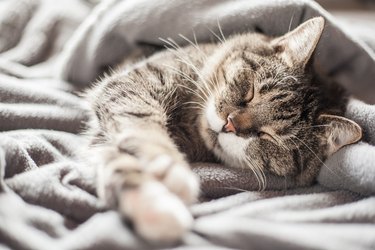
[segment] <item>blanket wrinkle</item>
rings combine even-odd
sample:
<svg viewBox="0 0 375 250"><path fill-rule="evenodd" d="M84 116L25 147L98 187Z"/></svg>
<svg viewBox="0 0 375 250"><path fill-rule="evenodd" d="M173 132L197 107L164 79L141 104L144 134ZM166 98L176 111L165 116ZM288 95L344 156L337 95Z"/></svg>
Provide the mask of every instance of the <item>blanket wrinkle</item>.
<svg viewBox="0 0 375 250"><path fill-rule="evenodd" d="M236 1L224 0L102 0L97 5L87 0L65 0L63 5L53 0L2 0L0 4L0 248L11 249L245 249L375 249L375 107L375 70L374 35L366 34L375 21L362 24L351 24L352 33L347 31L345 22L340 22L311 0L240 0ZM359 143L345 147L337 152L325 162L314 185L296 189L290 179L267 174L267 188L261 192L256 178L250 169L231 169L219 164L196 163L191 167L201 180L201 201L189 207L195 219L192 230L176 245L150 245L133 233L132 226L115 211L109 210L96 194L96 169L84 163L82 152L87 142L84 135L90 116L87 104L76 92L88 87L103 73L103 69L113 66L143 44L164 45L159 38L171 37L181 46L188 44L179 34L197 42L216 41L220 26L225 36L241 32L258 31L274 36L283 34L313 16L323 16L327 23L315 54L314 68L324 76L329 76L347 88L353 95L348 104L345 116L356 121L363 129L365 138Z"/></svg>

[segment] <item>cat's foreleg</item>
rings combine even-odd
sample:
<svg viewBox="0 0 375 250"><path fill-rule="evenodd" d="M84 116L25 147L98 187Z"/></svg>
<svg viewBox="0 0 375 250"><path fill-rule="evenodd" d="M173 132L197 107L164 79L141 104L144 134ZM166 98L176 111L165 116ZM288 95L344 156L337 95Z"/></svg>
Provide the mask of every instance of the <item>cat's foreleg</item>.
<svg viewBox="0 0 375 250"><path fill-rule="evenodd" d="M98 193L100 197L113 206L117 207L121 214L132 221L137 232L146 239L156 241L173 241L181 238L185 231L191 227L192 218L186 206L196 200L199 190L198 180L189 167L182 154L177 148L167 131L162 118L149 117L132 117L137 115L133 113L129 117L124 109L124 115L112 121L106 121L103 127L116 129L104 131L108 135L107 142L92 148L92 153L98 166Z"/></svg>

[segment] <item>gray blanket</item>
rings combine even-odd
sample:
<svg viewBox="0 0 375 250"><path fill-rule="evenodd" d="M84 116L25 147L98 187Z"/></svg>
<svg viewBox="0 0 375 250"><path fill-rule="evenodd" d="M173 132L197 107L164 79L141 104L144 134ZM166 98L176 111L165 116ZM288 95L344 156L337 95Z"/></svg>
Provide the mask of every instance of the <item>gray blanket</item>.
<svg viewBox="0 0 375 250"><path fill-rule="evenodd" d="M124 1L108 0L96 5L80 0L64 0L64 5L52 0L2 0L0 4L0 149L0 249L153 249L158 248L181 249L375 249L375 115L375 66L375 53L368 45L375 44L375 35L365 43L341 29L333 17L312 1L284 1L174 0L128 0ZM272 35L282 34L315 15L323 15L328 22L315 56L315 65L322 74L330 76L345 86L353 95L353 99L349 102L346 115L360 124L364 130L364 140L358 144L345 147L325 162L315 185L307 188L290 188L284 179L269 175L267 191L259 192L256 179L250 171L230 169L220 165L197 163L193 168L202 180L202 201L190 208L196 219L193 228L178 245L170 246L151 246L137 237L115 211L109 211L97 198L95 190L95 170L81 161L80 152L86 141L80 134L85 129L89 116L87 104L75 94L97 78L107 66L113 66L141 44L163 45L159 38L171 37L183 46L186 42L179 34L201 41L215 40L219 22L225 36L234 33L257 30Z"/></svg>

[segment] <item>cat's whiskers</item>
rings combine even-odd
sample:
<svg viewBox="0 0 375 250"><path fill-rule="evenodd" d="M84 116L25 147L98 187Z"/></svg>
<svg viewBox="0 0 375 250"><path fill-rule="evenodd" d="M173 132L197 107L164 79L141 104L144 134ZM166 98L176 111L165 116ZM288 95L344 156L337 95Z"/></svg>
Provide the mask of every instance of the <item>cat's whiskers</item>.
<svg viewBox="0 0 375 250"><path fill-rule="evenodd" d="M231 155L231 157L235 157L235 159L240 165L242 169L250 169L254 174L255 178L256 178L259 185L259 190L264 190L264 189L266 185L266 177L261 167L257 164L244 152L244 153L241 157L239 154Z"/></svg>
<svg viewBox="0 0 375 250"><path fill-rule="evenodd" d="M199 83L198 83L192 78L184 72L172 66L165 64L164 65L164 66L169 68L177 74L179 75L197 87L198 91L203 92L201 93L205 96L203 97L201 94L185 85L178 85L185 88L188 88L192 91L200 98L204 101L206 101L208 98L208 93L206 93L205 89L203 89Z"/></svg>
<svg viewBox="0 0 375 250"><path fill-rule="evenodd" d="M275 134L272 134L273 139L284 149L288 151L290 151L290 149L279 135Z"/></svg>
<svg viewBox="0 0 375 250"><path fill-rule="evenodd" d="M178 102L179 103L177 98L178 97L174 96L175 94L177 90L177 87L174 86L172 90L168 92L164 98L161 103L162 107L166 110L168 110L172 111L176 109L176 106L178 106ZM168 102L167 104L166 101L166 100L170 100L171 98L172 100ZM169 81L169 85L172 86L170 83L170 80L167 81ZM173 96L175 97L173 99L172 98ZM172 106L171 104L172 101Z"/></svg>
<svg viewBox="0 0 375 250"><path fill-rule="evenodd" d="M281 80L277 81L277 83L273 86L277 86L279 84L284 84L286 80L289 80L290 79L294 81L294 82L298 82L298 79L296 77L288 75L288 76L283 77Z"/></svg>
<svg viewBox="0 0 375 250"><path fill-rule="evenodd" d="M238 163L239 161L242 169L246 169L251 168L249 169L253 172L256 179L259 185L259 190L261 189L262 185L261 186L261 181L256 167L254 167L251 161L245 157L245 159L238 159Z"/></svg>
<svg viewBox="0 0 375 250"><path fill-rule="evenodd" d="M329 168L317 154L302 140L295 135L292 135L292 137L296 139L302 143L317 159L321 162L324 167L325 167L333 174L337 177L339 177L334 171Z"/></svg>
<svg viewBox="0 0 375 250"><path fill-rule="evenodd" d="M182 77L186 78L189 82L193 83L195 86L199 87L198 83L197 83L189 76L185 73L173 67L168 65L163 65L170 68L171 68L174 72L178 74ZM195 96L202 100L204 103L206 102L206 98L201 96L201 94L196 90L189 87L185 85L179 84L177 84L175 85L186 89L192 93L196 95ZM196 108L203 110L205 109L205 107L202 103L198 102L190 101L191 102L186 102L182 103L182 105L187 104L191 104L198 105ZM173 90L176 91L177 87Z"/></svg>
<svg viewBox="0 0 375 250"><path fill-rule="evenodd" d="M213 72L214 76L213 82L211 81L213 84L213 90L215 94L216 95L220 95L219 84L218 75L217 77L217 72L215 71Z"/></svg>
<svg viewBox="0 0 375 250"><path fill-rule="evenodd" d="M219 19L217 19L217 22L218 28L224 42L226 42L226 39L224 35L220 24Z"/></svg>
<svg viewBox="0 0 375 250"><path fill-rule="evenodd" d="M190 67L197 75L202 82L204 87L205 91L201 90L203 91L208 100L208 95L213 96L214 96L213 90L217 95L219 92L218 87L219 83L218 78L216 72L214 72L215 81L209 80L210 86L207 82L202 75L199 69L188 59L189 55L184 52L185 56L186 57L182 57L176 53L179 48L181 52L182 51L180 46L173 40L169 37L168 40L162 39L161 40L165 42L174 48L175 50L174 54L181 60L179 61ZM207 55L204 53L197 43L195 33L194 34L195 44L189 39L183 35L182 34L178 35L189 43L202 55L204 60L208 59ZM194 82L197 87L201 89L201 85L196 82Z"/></svg>
<svg viewBox="0 0 375 250"><path fill-rule="evenodd" d="M196 97L200 98L204 103L206 100L204 97L200 96L200 93L193 89L185 85L181 84L175 84L178 86L184 88L192 93L196 95Z"/></svg>
<svg viewBox="0 0 375 250"><path fill-rule="evenodd" d="M196 84L197 87L200 86L204 87L204 89L208 100L208 96L211 95L212 95L212 93L211 89L208 84L203 78L203 77L200 72L197 71L198 69L195 70L194 67L195 67L194 65L190 65L188 64L184 61L178 60L179 61L182 63L184 63L188 66L192 66L191 67L195 72L198 76L199 80L201 80L203 84L202 85L197 82L196 81L197 86ZM206 93L207 92L209 93Z"/></svg>
<svg viewBox="0 0 375 250"><path fill-rule="evenodd" d="M195 33L193 30L194 43L198 46L197 38Z"/></svg>
<svg viewBox="0 0 375 250"><path fill-rule="evenodd" d="M208 59L207 55L203 51L199 46L200 45L196 44L189 39L185 36L183 34L179 34L180 37L182 38L194 47L204 58L206 60Z"/></svg>
<svg viewBox="0 0 375 250"><path fill-rule="evenodd" d="M201 85L196 84L197 88L199 86L204 86L205 90L209 92L208 94L212 95L212 92L207 82L202 75L200 71L189 58L189 55L183 50L181 48L173 39L169 38L167 40L160 38L160 39L174 48L174 50L167 47L167 51L168 50L173 53L176 57L178 57L180 62L183 63L191 68L198 77L199 79L203 84ZM184 53L185 57L183 57L177 52ZM205 94L208 98L206 91ZM212 81L211 83L210 81L211 85L213 85Z"/></svg>
<svg viewBox="0 0 375 250"><path fill-rule="evenodd" d="M182 49L175 41L170 38L167 40L160 38L160 39L169 45L174 48L175 49L173 49L166 47L167 50L171 52L179 59L178 61L190 67L197 75L200 78L204 85L208 85L207 84L204 80L200 72L197 68L189 58L189 55L184 51ZM183 57L182 58L181 53L184 53L185 57Z"/></svg>
<svg viewBox="0 0 375 250"><path fill-rule="evenodd" d="M291 27L294 19L295 11L293 11L293 14L292 14L288 29L288 33L291 29Z"/></svg>
<svg viewBox="0 0 375 250"><path fill-rule="evenodd" d="M303 171L303 167L305 166L301 163L303 163L303 159L302 154L300 149L293 139L291 138L289 138L291 142L296 146L294 147L298 150L298 154L300 159L300 163L302 164L301 169L301 174Z"/></svg>
<svg viewBox="0 0 375 250"><path fill-rule="evenodd" d="M264 190L267 184L266 183L266 177L262 167L258 164L253 161L248 155L245 155L245 162L247 163L247 167L251 167L250 168L254 173L257 180L259 184L259 190Z"/></svg>
<svg viewBox="0 0 375 250"><path fill-rule="evenodd" d="M201 111L205 110L206 107L202 104L198 102L190 101L188 102L184 102L184 104L193 104L197 105L196 108L203 110Z"/></svg>
<svg viewBox="0 0 375 250"><path fill-rule="evenodd" d="M218 39L220 43L224 43L224 41L221 37L220 39L220 36L215 33L212 29L207 26L206 27L210 32L211 33Z"/></svg>
<svg viewBox="0 0 375 250"><path fill-rule="evenodd" d="M248 192L250 191L245 189L234 187L223 187L223 189L232 190L244 192Z"/></svg>

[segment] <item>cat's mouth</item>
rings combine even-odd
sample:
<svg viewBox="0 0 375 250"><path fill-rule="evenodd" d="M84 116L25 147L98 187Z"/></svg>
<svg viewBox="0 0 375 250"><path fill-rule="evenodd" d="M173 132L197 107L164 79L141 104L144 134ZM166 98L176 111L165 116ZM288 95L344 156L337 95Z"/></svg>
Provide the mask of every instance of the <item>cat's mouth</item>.
<svg viewBox="0 0 375 250"><path fill-rule="evenodd" d="M215 105L214 99L212 98L207 102L204 116L205 131L205 138L207 145L213 149L222 159L230 165L239 166L238 160L246 157L246 149L249 144L254 138L251 137L247 138L243 138L236 135L236 133L228 131L226 128L227 122L222 119L218 114Z"/></svg>

